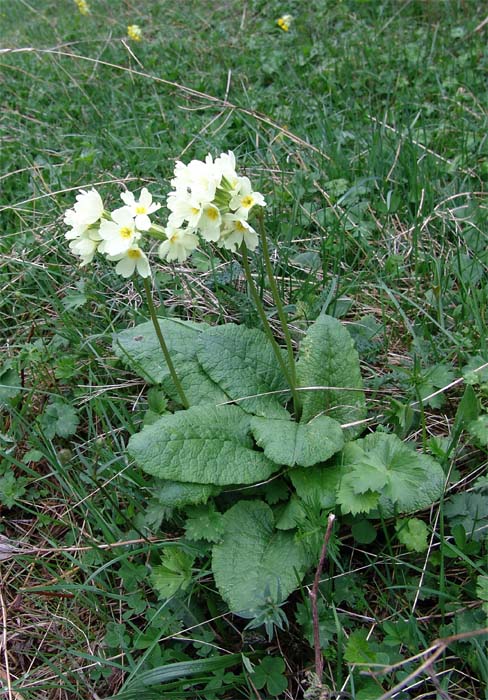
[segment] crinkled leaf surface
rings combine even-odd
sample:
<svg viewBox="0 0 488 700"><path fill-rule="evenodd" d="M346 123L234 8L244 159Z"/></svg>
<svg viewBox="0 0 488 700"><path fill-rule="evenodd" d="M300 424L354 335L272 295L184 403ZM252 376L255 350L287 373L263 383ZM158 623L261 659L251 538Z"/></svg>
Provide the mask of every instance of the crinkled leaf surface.
<svg viewBox="0 0 488 700"><path fill-rule="evenodd" d="M154 496L161 505L166 508L181 508L190 505L205 504L211 495L215 495L220 491L211 485L205 484L184 483L173 481L162 481L160 487L154 492Z"/></svg>
<svg viewBox="0 0 488 700"><path fill-rule="evenodd" d="M338 422L325 416L319 416L308 423L299 423L284 420L256 417L251 420L251 429L258 445L263 448L265 455L279 464L290 466L296 466L309 467L328 459L342 448L344 443L343 432Z"/></svg>
<svg viewBox="0 0 488 700"><path fill-rule="evenodd" d="M264 480L279 468L262 453L254 450L250 430L250 417L236 405L219 406L198 406L161 417L158 421L131 437L128 447L130 453L145 472L164 479L204 484L224 485L233 484L249 484Z"/></svg>
<svg viewBox="0 0 488 700"><path fill-rule="evenodd" d="M262 331L232 324L209 328L200 335L197 358L207 375L233 400L239 400L239 405L247 412L269 417L289 417L282 404L286 402L289 393L274 395L268 392L287 390L287 384L278 364L270 343Z"/></svg>
<svg viewBox="0 0 488 700"><path fill-rule="evenodd" d="M299 386L304 387L326 386L335 388L301 392L303 410L302 421L307 422L317 414L325 414L343 424L363 419L366 415L365 400L358 355L350 335L337 319L324 315L318 318L310 327L300 346L297 374ZM349 428L348 437L358 434L360 428Z"/></svg>
<svg viewBox="0 0 488 700"><path fill-rule="evenodd" d="M229 400L226 395L208 376L199 365L196 355L199 336L208 328L207 324L169 319L161 319L159 322L166 344L190 405L209 403L217 404ZM169 395L176 399L178 395L172 381L168 367L164 359L152 322L147 322L117 334L114 340L114 352L123 362L147 381L162 384Z"/></svg>
<svg viewBox="0 0 488 700"><path fill-rule="evenodd" d="M338 499L344 513L368 512L375 507L374 500L376 495L377 504L383 515L388 516L398 513L408 513L427 508L443 494L445 477L441 466L429 456L417 453L410 445L404 443L395 435L378 432L346 445L343 452L342 478L338 492Z"/></svg>
<svg viewBox="0 0 488 700"><path fill-rule="evenodd" d="M247 616L264 600L265 594L268 590L275 601L284 600L297 587L307 568L305 549L296 541L291 533L277 531L274 526L273 513L270 507L261 501L240 501L224 514L224 533L222 542L213 546L212 567L217 587L232 611Z"/></svg>

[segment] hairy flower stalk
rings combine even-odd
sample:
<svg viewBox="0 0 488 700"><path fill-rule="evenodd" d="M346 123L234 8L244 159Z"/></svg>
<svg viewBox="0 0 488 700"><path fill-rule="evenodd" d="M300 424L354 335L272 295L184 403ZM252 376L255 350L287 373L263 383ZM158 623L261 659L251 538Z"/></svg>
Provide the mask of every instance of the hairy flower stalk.
<svg viewBox="0 0 488 700"><path fill-rule="evenodd" d="M290 385L294 399L295 412L300 416L298 394L296 390L297 385L295 361L293 347L287 319L273 272L264 226L264 219L261 210L258 215L259 225L259 232L263 257L272 295L277 309L278 315L284 335L287 348L290 381Z"/></svg>
<svg viewBox="0 0 488 700"><path fill-rule="evenodd" d="M250 292L263 325L264 330L270 341L274 353L280 367L291 390L295 414L298 420L301 412L298 394L296 390L296 383L293 384L287 364L284 360L279 347L275 339L251 273L245 244L241 244L241 250L243 267Z"/></svg>
<svg viewBox="0 0 488 700"><path fill-rule="evenodd" d="M189 408L189 403L178 376L173 363L161 330L152 298L151 287L148 278L144 278L144 287L149 311L151 319L162 351L169 370L174 384L184 408Z"/></svg>

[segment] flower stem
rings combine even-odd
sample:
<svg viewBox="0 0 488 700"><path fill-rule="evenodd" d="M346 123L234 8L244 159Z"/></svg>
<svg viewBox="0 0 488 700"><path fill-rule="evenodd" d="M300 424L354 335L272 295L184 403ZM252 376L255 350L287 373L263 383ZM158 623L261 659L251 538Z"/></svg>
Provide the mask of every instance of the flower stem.
<svg viewBox="0 0 488 700"><path fill-rule="evenodd" d="M296 417L300 416L299 407L298 395L295 386L292 382L287 364L284 360L280 349L274 337L255 284L251 274L247 252L246 244L242 242L241 250L243 266L247 282L254 302L263 325L264 330L269 339L279 365L291 390Z"/></svg>
<svg viewBox="0 0 488 700"><path fill-rule="evenodd" d="M287 348L289 366L292 389L295 390L297 385L295 362L294 353L288 324L288 320L282 304L279 292L273 272L269 252L264 225L264 220L262 211L258 212L259 226L259 231L262 250L265 266L273 298L284 335Z"/></svg>
<svg viewBox="0 0 488 700"><path fill-rule="evenodd" d="M149 278L144 278L144 287L151 320L154 326L157 337L173 381L179 395L182 404L185 408L189 408L189 403L177 374L161 330L152 298L151 289Z"/></svg>

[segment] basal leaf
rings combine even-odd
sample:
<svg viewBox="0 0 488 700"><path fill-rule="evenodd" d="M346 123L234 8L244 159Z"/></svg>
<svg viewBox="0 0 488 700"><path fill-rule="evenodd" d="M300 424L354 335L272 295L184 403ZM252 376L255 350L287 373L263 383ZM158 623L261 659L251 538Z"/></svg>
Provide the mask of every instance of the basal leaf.
<svg viewBox="0 0 488 700"><path fill-rule="evenodd" d="M309 328L306 336L301 343L297 368L299 387L318 387L323 386L332 388L304 391L300 392L303 408L302 421L306 422L319 414L325 414L342 424L349 423L363 419L366 415L365 400L358 356L351 337L347 331L337 319L322 315ZM360 428L352 428L348 430L348 438L361 432Z"/></svg>
<svg viewBox="0 0 488 700"><path fill-rule="evenodd" d="M304 574L307 567L305 550L295 540L292 533L275 531L272 511L269 506L260 501L240 501L224 514L224 534L222 542L213 547L212 567L217 587L232 611L246 616L252 616L253 609L263 603L266 592L270 592L274 600L285 599L296 588Z"/></svg>
<svg viewBox="0 0 488 700"><path fill-rule="evenodd" d="M277 463L289 466L296 466L309 467L328 459L342 448L344 443L343 432L338 422L325 416L319 416L308 423L299 423L284 420L256 417L251 420L251 429L258 445L263 448L265 455Z"/></svg>
<svg viewBox="0 0 488 700"><path fill-rule="evenodd" d="M282 404L288 399L287 383L280 369L270 343L262 331L232 324L209 328L200 335L197 357L206 374L222 389L229 398L239 401L239 405L247 412L274 418L287 418L288 415ZM285 390L283 394L269 394L269 392Z"/></svg>
<svg viewBox="0 0 488 700"><path fill-rule="evenodd" d="M249 484L265 480L279 467L260 452L254 450L250 430L250 417L237 406L227 405L223 406L199 406L163 416L154 424L144 427L141 432L131 437L128 447L130 453L145 472L164 479L202 484L224 485L229 484Z"/></svg>
<svg viewBox="0 0 488 700"><path fill-rule="evenodd" d="M159 322L166 344L190 405L215 404L228 400L226 394L208 377L199 364L196 356L199 336L208 328L207 324L169 319L161 319ZM175 388L156 335L152 322L146 322L116 335L114 341L114 352L124 363L150 383L161 383L168 394L176 399L178 395Z"/></svg>
<svg viewBox="0 0 488 700"><path fill-rule="evenodd" d="M154 496L161 505L165 508L182 508L188 505L196 505L206 503L210 496L217 494L220 491L211 485L205 484L184 483L173 481L162 481L160 487L154 491Z"/></svg>

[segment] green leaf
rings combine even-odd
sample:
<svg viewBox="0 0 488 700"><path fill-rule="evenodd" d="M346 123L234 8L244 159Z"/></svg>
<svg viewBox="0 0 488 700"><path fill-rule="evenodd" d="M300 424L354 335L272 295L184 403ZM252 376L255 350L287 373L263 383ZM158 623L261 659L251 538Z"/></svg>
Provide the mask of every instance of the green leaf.
<svg viewBox="0 0 488 700"><path fill-rule="evenodd" d="M356 542L360 544L370 544L376 539L377 533L375 528L370 521L363 518L358 520L352 524L351 531Z"/></svg>
<svg viewBox="0 0 488 700"><path fill-rule="evenodd" d="M353 515L357 515L361 513L368 513L373 510L378 506L379 498L379 493L369 490L361 493L357 493L354 488L354 479L349 475L342 480L338 493L338 500L343 514L351 513Z"/></svg>
<svg viewBox="0 0 488 700"><path fill-rule="evenodd" d="M480 445L484 447L488 447L488 414L485 413L479 416L476 420L469 423L467 427L468 431L475 439Z"/></svg>
<svg viewBox="0 0 488 700"><path fill-rule="evenodd" d="M428 546L427 540L428 530L426 523L420 519L414 518L410 518L408 519L402 519L397 522L395 526L399 542L404 545L409 551L422 553L427 550Z"/></svg>
<svg viewBox="0 0 488 700"><path fill-rule="evenodd" d="M69 437L75 433L79 423L79 419L76 411L72 406L65 402L60 400L56 400L48 405L40 418L41 427L45 435L48 439L52 439L57 435L63 438Z"/></svg>
<svg viewBox="0 0 488 700"><path fill-rule="evenodd" d="M303 576L307 567L305 550L294 540L292 533L275 531L272 510L266 503L255 501L240 501L224 514L224 534L222 542L213 547L212 568L218 590L233 612L246 616L253 616L252 611L261 604L266 594L269 591L274 600L285 599L296 588Z"/></svg>
<svg viewBox="0 0 488 700"><path fill-rule="evenodd" d="M161 330L176 370L190 405L197 405L209 403L217 404L228 400L227 396L207 375L202 369L197 360L198 341L208 324L162 318L159 322ZM150 383L161 384L167 393L174 399L178 399L178 395L173 383L152 322L146 322L116 335L114 339L114 352L124 363Z"/></svg>
<svg viewBox="0 0 488 700"><path fill-rule="evenodd" d="M251 429L258 445L262 447L266 456L279 464L290 466L298 465L304 467L309 467L328 459L342 448L344 443L343 432L338 422L325 416L319 416L307 424L275 419L256 417L251 420Z"/></svg>
<svg viewBox="0 0 488 700"><path fill-rule="evenodd" d="M153 493L159 504L165 508L170 508L179 509L189 505L205 504L212 495L218 494L219 490L210 485L202 484L185 483L173 481L163 481L161 486Z"/></svg>
<svg viewBox="0 0 488 700"><path fill-rule="evenodd" d="M207 674L215 671L242 663L242 659L241 654L225 654L227 655L215 656L205 659L196 659L187 661L171 663L152 669L134 674L134 676L128 684L128 687L134 685L138 688L139 697L141 685L145 687L154 685L158 685L173 680L179 680L195 674ZM159 693L158 698L162 697Z"/></svg>
<svg viewBox="0 0 488 700"><path fill-rule="evenodd" d="M462 526L467 536L476 541L480 541L488 537L488 482L480 478L473 486L473 491L466 493L459 493L452 496L446 503L444 509L444 513L450 523L451 529L458 525Z"/></svg>
<svg viewBox="0 0 488 700"><path fill-rule="evenodd" d="M239 405L247 412L272 418L289 417L282 404L288 399L287 384L278 364L270 343L262 331L232 324L208 328L200 337L197 358L207 375L227 394L230 399L239 400ZM271 392L285 390L283 394L273 395L265 395Z"/></svg>
<svg viewBox="0 0 488 700"><path fill-rule="evenodd" d="M423 372L417 385L417 389L421 399L426 399L423 404L437 408L441 408L445 401L444 394L439 394L429 399L426 398L438 389L440 389L448 385L452 382L456 375L453 369L449 365L443 364L439 364L428 368Z"/></svg>
<svg viewBox="0 0 488 700"><path fill-rule="evenodd" d="M214 507L208 506L201 506L193 509L188 516L185 526L185 532L188 539L195 541L202 539L209 542L218 542L222 537L224 531L223 518L222 514L216 511Z"/></svg>
<svg viewBox="0 0 488 700"><path fill-rule="evenodd" d="M359 440L347 444L343 451L343 474L338 492L338 499L344 513L368 512L375 507L374 498L376 494L377 504L384 516L389 516L395 513L408 513L428 507L442 495L444 489L445 477L441 466L432 458L424 454L417 453L409 444L405 444L395 435L378 432Z"/></svg>
<svg viewBox="0 0 488 700"><path fill-rule="evenodd" d="M351 664L366 664L375 663L377 655L374 648L367 638L368 632L363 629L358 629L351 633L347 642L344 657L347 662Z"/></svg>
<svg viewBox="0 0 488 700"><path fill-rule="evenodd" d="M25 493L25 484L27 483L27 479L23 477L17 479L12 472L8 472L0 478L0 502L8 508L12 508L15 504Z"/></svg>
<svg viewBox="0 0 488 700"><path fill-rule="evenodd" d="M477 581L476 594L482 602L482 608L488 617L488 576L484 575L477 576Z"/></svg>
<svg viewBox="0 0 488 700"><path fill-rule="evenodd" d="M152 586L156 589L160 597L165 599L170 597L176 593L179 589L185 590L190 585L192 578L192 568L195 557L182 549L177 547L167 547L162 549L162 555L161 564L154 567L150 577Z"/></svg>
<svg viewBox="0 0 488 700"><path fill-rule="evenodd" d="M302 501L294 495L292 495L289 501L281 507L275 511L276 515L276 520L275 527L280 530L288 530L295 529L299 523L300 523L305 519L306 515L305 509Z"/></svg>
<svg viewBox="0 0 488 700"><path fill-rule="evenodd" d="M0 407L6 406L8 401L18 395L21 389L21 384L19 374L13 367L12 361L8 360L0 367Z"/></svg>
<svg viewBox="0 0 488 700"><path fill-rule="evenodd" d="M472 386L468 384L465 388L463 395L457 409L455 419L455 426L459 425L466 426L468 423L477 419L480 413L480 402Z"/></svg>
<svg viewBox="0 0 488 700"><path fill-rule="evenodd" d="M130 453L144 471L163 479L214 485L247 484L263 481L279 468L262 453L254 450L250 432L250 417L236 405L214 406L199 406L161 417L156 423L146 427L139 433L131 437L128 447Z"/></svg>
<svg viewBox="0 0 488 700"><path fill-rule="evenodd" d="M255 667L252 677L253 683L258 690L262 689L266 686L268 693L273 696L281 695L289 685L284 675L285 669L285 664L282 658L267 656L260 661L259 665Z"/></svg>
<svg viewBox="0 0 488 700"><path fill-rule="evenodd" d="M343 424L361 420L366 416L365 400L358 355L350 335L337 319L323 315L318 318L310 327L300 347L297 371L299 387L313 387L322 386L335 388L301 392L303 407L302 421L307 422L316 415L324 413ZM359 434L361 427L348 429L348 437Z"/></svg>
<svg viewBox="0 0 488 700"><path fill-rule="evenodd" d="M341 476L341 467L335 466L319 466L306 469L297 469L290 472L289 475L299 497L307 503L312 504L317 503L322 509L329 509L334 507L337 501L336 494Z"/></svg>

